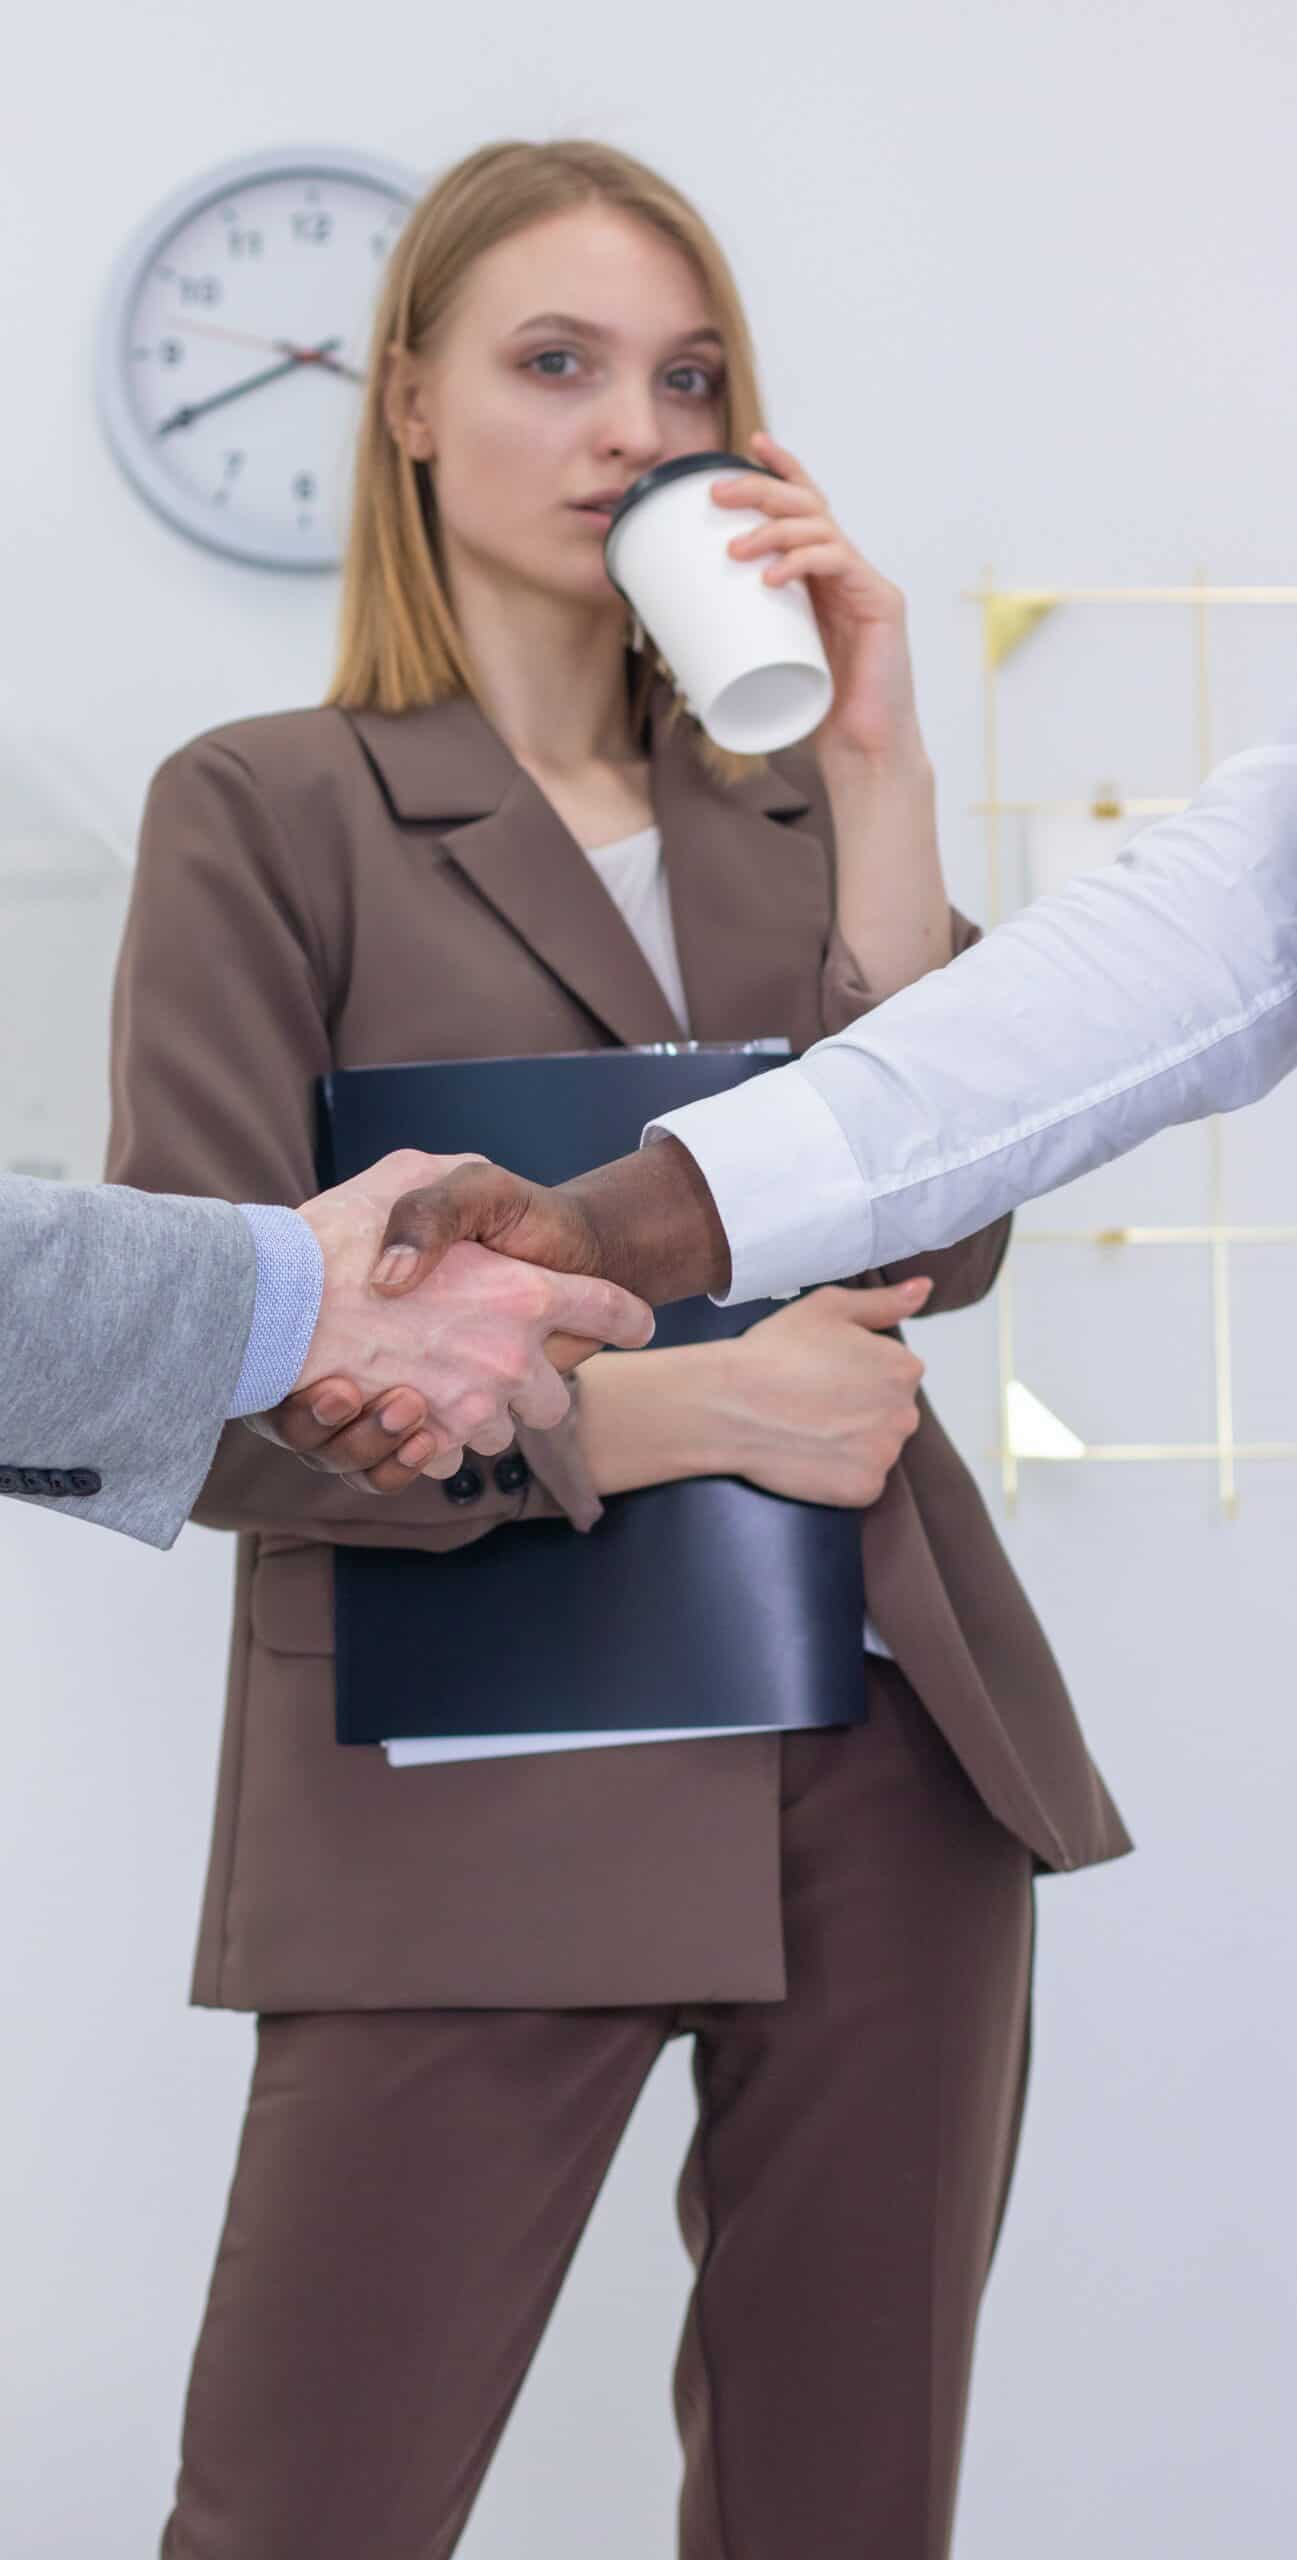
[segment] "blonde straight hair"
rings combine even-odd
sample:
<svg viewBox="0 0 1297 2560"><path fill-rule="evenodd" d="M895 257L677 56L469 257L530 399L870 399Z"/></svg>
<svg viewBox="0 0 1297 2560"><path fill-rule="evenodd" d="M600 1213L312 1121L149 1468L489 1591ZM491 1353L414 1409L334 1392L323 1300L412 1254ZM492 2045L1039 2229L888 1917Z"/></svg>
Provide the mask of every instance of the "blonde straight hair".
<svg viewBox="0 0 1297 2560"><path fill-rule="evenodd" d="M392 436L385 414L387 351L394 346L419 356L428 352L473 262L499 242L552 215L586 204L604 204L653 226L690 260L701 283L727 359L723 442L740 455L764 419L750 332L729 263L702 216L669 182L628 154L592 141L504 142L483 147L451 168L415 206L393 248L374 321L343 577L338 655L327 703L396 713L477 690L441 567L431 479ZM629 713L637 733L656 678L671 672L645 639ZM730 782L761 766L763 758L731 754L703 736L700 750L717 779Z"/></svg>

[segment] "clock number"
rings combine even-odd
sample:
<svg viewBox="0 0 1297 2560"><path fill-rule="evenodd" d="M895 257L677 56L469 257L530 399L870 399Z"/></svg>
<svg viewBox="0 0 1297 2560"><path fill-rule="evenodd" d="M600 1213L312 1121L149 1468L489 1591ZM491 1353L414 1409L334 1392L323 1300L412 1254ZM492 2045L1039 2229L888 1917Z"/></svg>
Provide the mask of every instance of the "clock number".
<svg viewBox="0 0 1297 2560"><path fill-rule="evenodd" d="M369 152L303 144L244 153L175 187L132 234L112 267L96 337L96 385L104 430L117 460L158 518L230 559L294 572L338 565L334 446L363 396L363 341L389 250L410 219L423 180ZM268 293L283 259L290 267L282 296Z"/></svg>

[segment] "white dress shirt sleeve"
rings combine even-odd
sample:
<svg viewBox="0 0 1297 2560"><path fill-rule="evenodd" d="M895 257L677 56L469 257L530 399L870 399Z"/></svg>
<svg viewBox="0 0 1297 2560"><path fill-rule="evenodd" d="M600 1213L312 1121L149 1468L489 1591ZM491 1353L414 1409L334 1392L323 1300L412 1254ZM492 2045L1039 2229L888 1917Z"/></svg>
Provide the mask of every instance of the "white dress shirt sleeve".
<svg viewBox="0 0 1297 2560"><path fill-rule="evenodd" d="M838 1278L947 1244L1176 1123L1236 1108L1264 1094L1297 1063L1297 732L1219 766L1184 812L1148 828L1109 865L1026 909L943 970L933 972L801 1059L730 1094L664 1115L645 1136L672 1134L689 1148L710 1186L731 1244L733 1273L727 1304Z"/></svg>

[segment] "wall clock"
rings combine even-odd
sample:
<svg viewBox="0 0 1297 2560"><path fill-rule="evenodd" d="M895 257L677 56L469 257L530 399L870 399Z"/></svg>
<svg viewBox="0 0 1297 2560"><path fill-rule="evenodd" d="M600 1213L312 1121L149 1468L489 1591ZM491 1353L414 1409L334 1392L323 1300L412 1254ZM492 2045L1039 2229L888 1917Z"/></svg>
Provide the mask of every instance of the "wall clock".
<svg viewBox="0 0 1297 2560"><path fill-rule="evenodd" d="M278 568L332 569L340 556L373 305L385 258L423 184L415 175L371 156L332 149L287 148L235 159L182 186L150 215L124 247L112 273L97 344L97 382L102 419L115 456L139 492L174 526L192 538L242 561Z"/></svg>

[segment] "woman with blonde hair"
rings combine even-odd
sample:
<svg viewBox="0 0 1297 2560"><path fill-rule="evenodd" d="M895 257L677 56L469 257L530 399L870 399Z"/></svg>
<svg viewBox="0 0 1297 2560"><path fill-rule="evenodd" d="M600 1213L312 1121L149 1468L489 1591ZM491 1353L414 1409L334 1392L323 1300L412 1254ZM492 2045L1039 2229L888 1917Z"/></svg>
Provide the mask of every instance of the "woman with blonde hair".
<svg viewBox="0 0 1297 2560"><path fill-rule="evenodd" d="M242 2145L190 2389L170 2560L439 2560L454 2549L639 2089L669 2038L692 2038L699 2114L679 2197L696 2276L677 2367L685 2560L938 2560L948 2547L974 2324L1014 2157L1026 2067L1034 1870L1082 1866L1127 1846L1045 1644L970 1480L917 1391L920 1366L893 1332L901 1315L971 1303L990 1287L1006 1241L998 1227L906 1271L846 1275L726 1342L590 1360L560 1430L474 1453L442 1483L417 1400L402 1392L339 1431L351 1478L322 1478L239 1427L228 1432L194 1516L240 1533L230 1694L194 1997L258 2014L258 2051ZM112 1175L138 1185L282 1202L312 1188L312 1090L329 1067L786 1034L796 1050L947 958L971 936L946 903L900 598L848 541L804 467L765 432L749 336L728 266L702 218L665 179L613 149L565 142L482 149L432 187L395 246L377 320L357 472L338 671L326 705L225 726L173 755L152 785L118 987ZM602 1501L631 1488L715 1474L860 1512L867 1610L864 1721L402 1767L334 1741L332 1551L392 1545L436 1557L507 1522L569 1520L598 1542ZM725 756L700 734L606 577L608 514L638 475L682 453L730 449L769 466L721 498L760 506L762 525L733 544L768 579L806 577L834 673L835 703L813 742L765 761Z"/></svg>

